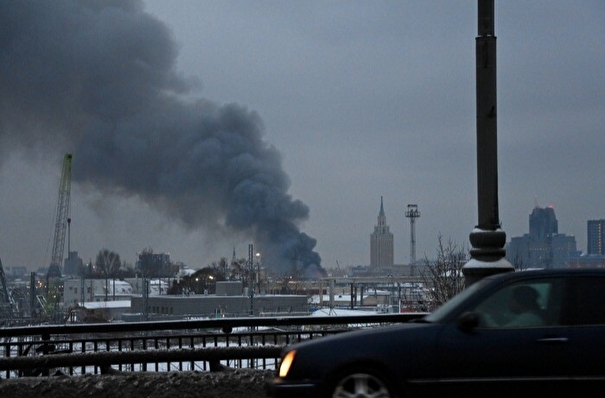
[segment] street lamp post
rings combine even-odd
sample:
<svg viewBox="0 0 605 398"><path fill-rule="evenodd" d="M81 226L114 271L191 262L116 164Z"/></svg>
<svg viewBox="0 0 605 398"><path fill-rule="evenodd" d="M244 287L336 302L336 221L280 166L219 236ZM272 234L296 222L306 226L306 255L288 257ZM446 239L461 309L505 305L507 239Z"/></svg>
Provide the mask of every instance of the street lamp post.
<svg viewBox="0 0 605 398"><path fill-rule="evenodd" d="M263 277L261 273L262 263L262 257L260 252L255 253L256 259L256 287L258 290L258 294L262 294L262 287Z"/></svg>
<svg viewBox="0 0 605 398"><path fill-rule="evenodd" d="M249 315L254 317L254 259L254 255L253 244L249 244L249 259L248 257L249 265L249 287L250 306L250 310Z"/></svg>
<svg viewBox="0 0 605 398"><path fill-rule="evenodd" d="M496 39L494 25L494 0L478 0L478 36L476 40L476 91L477 147L478 224L469 236L472 247L470 252L471 258L462 268L467 287L482 278L493 274L514 271L512 265L504 258L505 254L504 246L506 242L506 234L500 227L498 207L497 135L497 96L496 73Z"/></svg>
<svg viewBox="0 0 605 398"><path fill-rule="evenodd" d="M209 294L211 290L210 288L212 284L214 281L214 276L212 275L207 275L206 280L206 290L207 290ZM216 294L216 289L214 289L214 294Z"/></svg>

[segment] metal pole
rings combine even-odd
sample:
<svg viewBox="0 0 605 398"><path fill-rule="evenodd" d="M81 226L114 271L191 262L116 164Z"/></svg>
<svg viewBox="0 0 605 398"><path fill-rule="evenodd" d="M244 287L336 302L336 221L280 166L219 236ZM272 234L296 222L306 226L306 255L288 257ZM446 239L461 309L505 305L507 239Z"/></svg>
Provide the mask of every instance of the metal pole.
<svg viewBox="0 0 605 398"><path fill-rule="evenodd" d="M250 306L250 310L249 315L254 317L254 276L253 278L254 272L254 267L253 263L254 259L254 255L253 244L249 244L249 286Z"/></svg>
<svg viewBox="0 0 605 398"><path fill-rule="evenodd" d="M513 266L504 259L505 253L503 248L506 242L506 234L500 228L498 205L497 137L497 110L496 39L494 25L494 0L478 0L478 36L476 40L476 88L477 162L478 224L470 235L470 242L473 247L470 252L471 260L462 268L467 286L491 274L514 271Z"/></svg>
<svg viewBox="0 0 605 398"><path fill-rule="evenodd" d="M143 320L146 321L149 319L149 283L146 276L145 275L142 279L143 309Z"/></svg>
<svg viewBox="0 0 605 398"><path fill-rule="evenodd" d="M31 271L30 276L30 315L32 320L34 320L36 312L37 303L36 296L36 273Z"/></svg>
<svg viewBox="0 0 605 398"><path fill-rule="evenodd" d="M500 227L498 204L497 138L497 103L496 38L494 32L494 0L480 0L478 4L478 31L479 35L476 39L476 74L477 156L478 211L479 229L494 230Z"/></svg>

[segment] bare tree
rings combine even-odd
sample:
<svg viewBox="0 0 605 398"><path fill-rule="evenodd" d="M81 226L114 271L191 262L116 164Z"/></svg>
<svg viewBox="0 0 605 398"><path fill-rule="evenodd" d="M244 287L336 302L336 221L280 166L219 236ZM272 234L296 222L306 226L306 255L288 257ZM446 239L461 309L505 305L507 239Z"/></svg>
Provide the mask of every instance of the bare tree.
<svg viewBox="0 0 605 398"><path fill-rule="evenodd" d="M438 240L437 255L435 260L429 260L425 255L423 278L428 288L427 294L430 301L430 307L435 308L441 305L463 290L465 285L462 270L463 265L468 261L469 257L468 250L449 240L446 246L441 235L439 235Z"/></svg>
<svg viewBox="0 0 605 398"><path fill-rule="evenodd" d="M240 280L244 281L244 282L248 280L249 270L249 265L247 260L243 258L232 261L227 271L228 274L227 277L228 280Z"/></svg>
<svg viewBox="0 0 605 398"><path fill-rule="evenodd" d="M107 249L102 249L97 255L95 262L95 268L106 278L117 277L122 266L119 254L116 253Z"/></svg>
<svg viewBox="0 0 605 398"><path fill-rule="evenodd" d="M217 262L213 262L210 266L213 275L217 281L221 281L228 280L229 276L228 271L229 266L228 261L224 256Z"/></svg>
<svg viewBox="0 0 605 398"><path fill-rule="evenodd" d="M109 287L109 279L117 277L120 269L122 265L119 254L116 253L107 249L102 249L98 254L96 258L95 265L96 269L101 272L105 279L105 301L108 301Z"/></svg>
<svg viewBox="0 0 605 398"><path fill-rule="evenodd" d="M160 253L154 254L153 249L150 247L145 249L138 254L138 260L135 266L135 272L144 277L151 278L171 277L175 275L179 267L175 268L169 258L169 255Z"/></svg>
<svg viewBox="0 0 605 398"><path fill-rule="evenodd" d="M188 278L188 283L189 287L194 293L199 294L204 293L208 293L212 294L216 292L216 280L224 280L221 275L217 274L218 269L213 265L198 270L192 274Z"/></svg>

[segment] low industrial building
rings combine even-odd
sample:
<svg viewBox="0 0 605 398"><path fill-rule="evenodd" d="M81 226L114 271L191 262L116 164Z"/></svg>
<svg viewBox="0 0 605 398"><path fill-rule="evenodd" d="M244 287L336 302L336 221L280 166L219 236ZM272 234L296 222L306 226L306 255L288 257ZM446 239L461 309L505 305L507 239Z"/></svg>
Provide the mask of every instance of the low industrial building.
<svg viewBox="0 0 605 398"><path fill-rule="evenodd" d="M277 295L259 294L249 295L247 289L243 289L242 282L216 282L216 294L162 295L145 297L139 296L132 297L130 314L123 314L122 319L135 321L144 319L151 320L194 318L198 317L207 318L254 316L293 315L309 315L309 305L307 295Z"/></svg>
<svg viewBox="0 0 605 398"><path fill-rule="evenodd" d="M64 280L63 296L63 300L65 307L74 307L85 302L103 302L112 301L129 300L135 293L131 284L125 281L117 279L86 279L74 278Z"/></svg>
<svg viewBox="0 0 605 398"><path fill-rule="evenodd" d="M252 306L250 297L242 296L192 295L187 296L179 295L164 295L147 297L147 308L144 309L144 297L133 297L131 301L131 314L124 314L121 319L128 320L139 317L145 314L148 320L167 319L176 319L202 317L206 318L235 317L248 316L252 312L254 316L283 315L301 315L310 313L306 295L257 295L252 298Z"/></svg>
<svg viewBox="0 0 605 398"><path fill-rule="evenodd" d="M129 312L131 303L130 300L120 300L116 301L97 301L81 303L73 307L70 307L67 319L67 323L97 323L121 321L122 319L122 315Z"/></svg>

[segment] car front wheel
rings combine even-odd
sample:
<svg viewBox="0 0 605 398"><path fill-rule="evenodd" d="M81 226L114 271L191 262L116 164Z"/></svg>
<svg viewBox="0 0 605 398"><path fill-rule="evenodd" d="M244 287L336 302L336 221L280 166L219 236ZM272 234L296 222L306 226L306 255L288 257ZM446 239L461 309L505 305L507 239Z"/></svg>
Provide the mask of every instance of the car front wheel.
<svg viewBox="0 0 605 398"><path fill-rule="evenodd" d="M392 398L396 397L392 393L387 384L380 376L368 371L356 371L345 373L336 380L331 395L332 398L362 398L366 397L377 398Z"/></svg>

